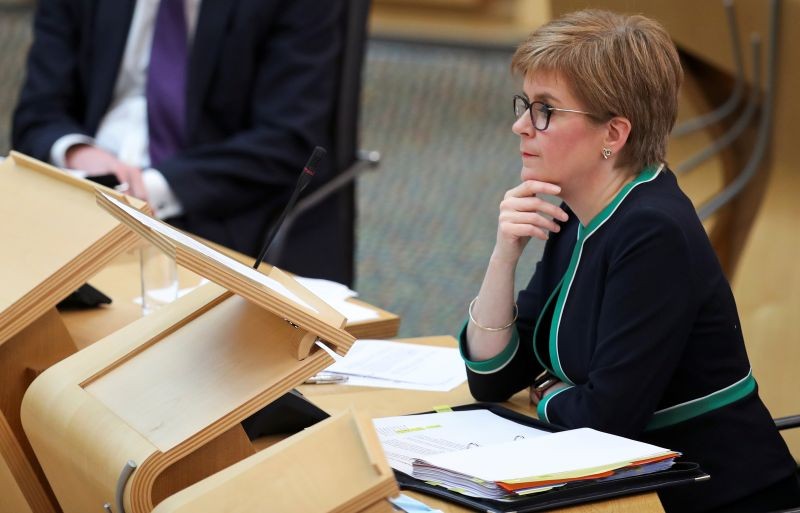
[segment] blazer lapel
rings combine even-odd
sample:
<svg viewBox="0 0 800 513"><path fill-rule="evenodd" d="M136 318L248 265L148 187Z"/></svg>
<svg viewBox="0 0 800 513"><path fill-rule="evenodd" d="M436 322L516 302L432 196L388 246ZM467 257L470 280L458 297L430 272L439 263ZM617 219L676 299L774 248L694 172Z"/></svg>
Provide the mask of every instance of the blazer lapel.
<svg viewBox="0 0 800 513"><path fill-rule="evenodd" d="M232 8L236 1L232 0L203 0L201 6L191 51L188 74L187 109L186 117L188 141L192 141L203 99L209 86L210 80L218 59L221 38L223 38Z"/></svg>
<svg viewBox="0 0 800 513"><path fill-rule="evenodd" d="M135 0L98 0L96 4L96 11L94 20L92 47L93 56L91 63L89 83L89 98L86 116L86 124L91 133L95 132L102 117L109 107L123 56L135 4Z"/></svg>

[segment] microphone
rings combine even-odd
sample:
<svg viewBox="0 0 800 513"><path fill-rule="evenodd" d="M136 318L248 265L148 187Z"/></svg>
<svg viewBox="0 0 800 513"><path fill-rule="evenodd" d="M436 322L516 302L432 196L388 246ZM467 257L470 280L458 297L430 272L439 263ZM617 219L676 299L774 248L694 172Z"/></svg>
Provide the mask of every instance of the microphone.
<svg viewBox="0 0 800 513"><path fill-rule="evenodd" d="M288 213L294 206L300 194L308 185L316 172L316 168L319 163L325 156L327 152L324 148L317 146L313 151L299 177L294 190L287 204L277 220L272 226L271 230L265 241L265 243L257 258L252 268L256 269L259 267L267 253L270 246L283 223Z"/></svg>

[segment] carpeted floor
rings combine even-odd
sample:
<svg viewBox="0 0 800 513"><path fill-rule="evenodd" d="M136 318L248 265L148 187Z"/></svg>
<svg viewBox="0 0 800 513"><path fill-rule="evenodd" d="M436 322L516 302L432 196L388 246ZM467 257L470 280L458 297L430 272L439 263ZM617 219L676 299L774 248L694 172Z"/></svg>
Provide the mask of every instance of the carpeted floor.
<svg viewBox="0 0 800 513"><path fill-rule="evenodd" d="M32 8L29 2L23 0L15 1L4 0L0 5L0 156L7 156L10 146L11 117L16 103L24 72L24 63L31 38L32 28Z"/></svg>
<svg viewBox="0 0 800 513"><path fill-rule="evenodd" d="M381 150L384 159L377 173L365 176L359 180L358 271L357 287L363 299L402 315L401 336L456 334L465 320L467 304L476 294L495 239L497 207L505 191L518 183L520 165L517 137L509 130L513 120L511 96L521 88L508 71L512 51L480 50L373 41L369 45L364 80L361 141L364 148ZM529 277L543 245L531 242L519 267L517 282L522 286Z"/></svg>

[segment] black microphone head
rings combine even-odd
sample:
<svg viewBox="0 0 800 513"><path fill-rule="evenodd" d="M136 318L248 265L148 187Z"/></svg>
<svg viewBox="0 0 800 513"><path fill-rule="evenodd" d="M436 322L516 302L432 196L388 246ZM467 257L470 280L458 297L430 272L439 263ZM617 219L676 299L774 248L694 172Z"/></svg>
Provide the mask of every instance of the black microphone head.
<svg viewBox="0 0 800 513"><path fill-rule="evenodd" d="M316 146L313 151L304 169L304 172L313 176L319 163L327 154L326 150L322 147Z"/></svg>

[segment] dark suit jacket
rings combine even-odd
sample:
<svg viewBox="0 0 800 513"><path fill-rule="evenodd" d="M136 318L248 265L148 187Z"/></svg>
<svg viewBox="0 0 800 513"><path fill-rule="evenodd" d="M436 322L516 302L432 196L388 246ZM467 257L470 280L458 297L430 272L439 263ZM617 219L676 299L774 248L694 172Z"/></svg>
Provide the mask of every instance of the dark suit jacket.
<svg viewBox="0 0 800 513"><path fill-rule="evenodd" d="M170 221L184 229L252 256L258 253L265 231L287 200L301 170L315 144L330 148L340 46L340 1L327 0L322 4L314 0L203 0L198 19L188 69L187 118L188 148L158 166L184 208L185 215ZM73 132L93 136L110 103L134 8L134 0L40 0L35 19L33 44L29 56L27 74L13 121L13 148L42 160L48 160L51 146L59 137ZM335 200L314 209L295 226L279 266L298 273L347 281L353 256L342 223ZM327 163L319 170L311 191L333 173Z"/></svg>
<svg viewBox="0 0 800 513"><path fill-rule="evenodd" d="M572 387L545 397L538 407L539 418L568 428L588 427L640 440L678 451L711 475L710 481L689 486L666 489L659 494L667 512L691 513L717 507L765 488L793 474L795 465L755 387L744 389L741 396L728 398L719 393L748 375L750 367L732 292L691 202L679 188L675 177L668 169L646 182L645 172L580 232L575 214L551 235L530 285L518 295L519 319L509 348L495 358L481 362L469 361L463 332L462 341L471 392L479 400L500 401L531 384L544 365ZM667 412L685 411L686 417L663 421ZM715 394L712 405L697 401Z"/></svg>

